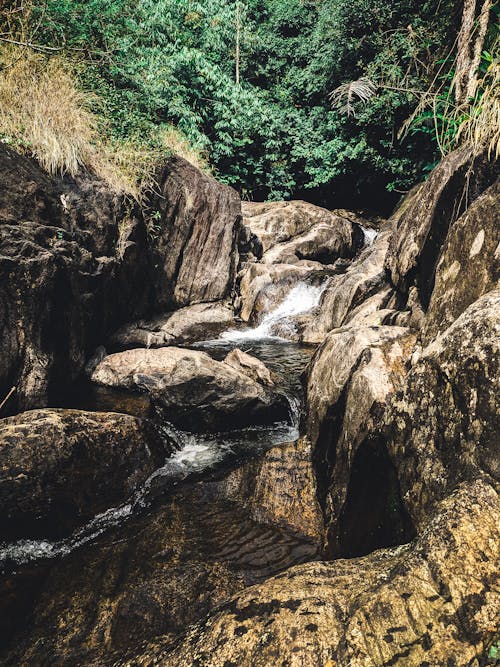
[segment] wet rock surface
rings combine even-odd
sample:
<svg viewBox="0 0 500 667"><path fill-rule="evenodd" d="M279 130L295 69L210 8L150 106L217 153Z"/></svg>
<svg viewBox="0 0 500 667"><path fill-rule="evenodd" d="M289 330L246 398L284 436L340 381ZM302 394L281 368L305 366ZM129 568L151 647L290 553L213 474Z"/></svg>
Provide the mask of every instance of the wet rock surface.
<svg viewBox="0 0 500 667"><path fill-rule="evenodd" d="M256 521L263 524L277 526L294 534L304 536L321 546L323 533L323 518L317 498L317 486L313 466L311 444L305 437L295 442L274 447L259 459L246 464L229 474L224 482L223 491L227 498L237 501L249 510L250 516Z"/></svg>
<svg viewBox="0 0 500 667"><path fill-rule="evenodd" d="M318 282L325 278L322 271L319 272L316 266L292 265L285 264L267 265L259 263L251 263L244 265L239 275L239 315L244 322L255 324L261 322L265 315L277 307L294 287L305 281Z"/></svg>
<svg viewBox="0 0 500 667"><path fill-rule="evenodd" d="M75 410L43 409L26 412L0 421L0 527L2 540L39 537L60 537L112 505L126 498L158 468L175 449L177 443L160 435L151 423L127 415L110 413L93 413Z"/></svg>
<svg viewBox="0 0 500 667"><path fill-rule="evenodd" d="M210 430L225 430L252 424L267 424L288 419L288 403L285 397L273 393L263 384L250 377L247 373L227 363L216 361L204 352L171 347L154 350L135 349L107 356L98 366L91 377L94 382L105 385L145 391L151 394L155 409L162 418L188 431ZM254 365L261 373L265 372L255 360Z"/></svg>
<svg viewBox="0 0 500 667"><path fill-rule="evenodd" d="M209 481L186 488L165 499L153 513L124 528L114 530L89 549L71 554L63 561L46 567L26 629L4 657L7 664L46 664L54 661L62 665L87 664L110 664L137 650L142 643L160 635L163 641L172 642L192 623L202 618L212 609L246 586L262 580L290 566L316 557L317 549L311 541L253 521L243 505L226 498L225 483L223 479ZM3 591L11 589L11 595L19 594L12 579L5 577L0 582Z"/></svg>

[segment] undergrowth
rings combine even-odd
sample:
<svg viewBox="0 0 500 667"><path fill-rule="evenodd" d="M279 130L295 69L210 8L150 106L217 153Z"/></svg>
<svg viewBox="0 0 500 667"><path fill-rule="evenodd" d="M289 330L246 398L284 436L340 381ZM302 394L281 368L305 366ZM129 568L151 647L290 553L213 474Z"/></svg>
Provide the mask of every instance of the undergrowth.
<svg viewBox="0 0 500 667"><path fill-rule="evenodd" d="M139 200L152 185L159 164L174 153L180 155L200 168L207 167L203 157L191 148L180 132L171 125L157 128L154 135L117 138L109 131L102 108L102 103L98 96L83 90L78 79L78 64L61 55L47 55L23 46L8 45L0 47L0 140L35 158L48 173L55 175L68 174L73 177L84 168L106 181L112 189L128 194Z"/></svg>

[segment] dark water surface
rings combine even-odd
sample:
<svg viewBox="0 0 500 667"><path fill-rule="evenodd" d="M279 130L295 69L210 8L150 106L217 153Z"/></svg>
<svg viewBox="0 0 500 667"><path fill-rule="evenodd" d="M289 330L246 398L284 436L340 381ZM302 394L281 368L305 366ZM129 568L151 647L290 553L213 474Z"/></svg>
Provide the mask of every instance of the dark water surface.
<svg viewBox="0 0 500 667"><path fill-rule="evenodd" d="M279 422L266 427L252 427L219 434L196 434L179 431L169 424L162 424L160 428L177 440L180 448L125 502L104 512L66 538L55 542L47 539L23 540L8 544L0 542L0 572L13 572L24 565L65 557L74 550L90 545L107 532L154 511L180 486L222 474L261 454L276 444L292 441L298 437L303 398L301 376L312 354L312 348L276 339L258 341L208 341L195 344L192 348L203 350L221 361L235 346L262 360L275 377L277 389L288 397L290 404L290 423ZM101 387L85 382L76 386L74 392L68 395L63 405L53 406L88 410L124 412L145 418L151 412L147 395Z"/></svg>
<svg viewBox="0 0 500 667"><path fill-rule="evenodd" d="M94 608L103 598L110 579L116 579L119 593L143 586L153 591L152 579L175 591L200 579L201 602L193 603L193 615L205 610L204 587L210 588L210 577L224 576L230 590L258 582L289 567L318 557L317 545L298 535L289 534L275 527L256 523L241 505L227 497L224 491L225 478L231 471L277 444L294 440L298 436L303 400L301 376L312 354L312 349L276 339L258 341L208 341L192 346L222 360L235 346L261 359L276 377L277 389L288 397L290 404L290 421L265 427L248 428L222 434L196 434L180 432L167 423L160 426L178 440L180 449L120 506L110 508L66 538L61 540L35 539L0 545L0 649L12 653L11 636L26 624L33 624L29 638L42 638L42 654L54 642L47 629L53 626L59 613L69 615L77 626L92 627ZM83 382L59 407L123 412L143 417L149 414L148 396L98 387Z"/></svg>

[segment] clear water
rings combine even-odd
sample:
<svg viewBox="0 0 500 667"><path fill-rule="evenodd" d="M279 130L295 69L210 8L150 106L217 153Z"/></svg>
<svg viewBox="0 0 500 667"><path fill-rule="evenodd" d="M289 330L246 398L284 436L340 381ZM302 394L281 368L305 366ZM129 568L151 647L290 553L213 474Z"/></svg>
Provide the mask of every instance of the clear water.
<svg viewBox="0 0 500 667"><path fill-rule="evenodd" d="M119 506L110 508L67 537L59 540L27 539L8 544L0 544L0 571L10 571L20 565L62 557L83 546L93 542L104 533L153 508L156 502L184 482L203 478L214 472L232 468L278 444L295 440L299 435L301 412L303 404L302 374L314 350L272 335L273 325L316 307L325 287L300 284L293 288L285 299L273 312L268 314L260 326L254 329L223 334L220 339L200 342L190 347L205 351L220 361L230 352L237 347L261 360L274 375L277 390L286 396L290 405L290 420L263 427L252 427L219 434L196 434L179 431L167 423L161 427L179 443L179 449L137 489L135 493ZM131 412L143 416L146 409L143 397L131 395L129 399L120 391L99 392L90 386L76 394L77 403L70 406L90 410L111 410Z"/></svg>

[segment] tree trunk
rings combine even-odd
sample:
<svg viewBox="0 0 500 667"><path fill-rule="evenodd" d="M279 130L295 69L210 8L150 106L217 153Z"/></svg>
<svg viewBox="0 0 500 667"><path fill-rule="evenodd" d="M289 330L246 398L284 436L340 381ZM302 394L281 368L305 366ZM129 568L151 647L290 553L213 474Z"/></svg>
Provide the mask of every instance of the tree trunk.
<svg viewBox="0 0 500 667"><path fill-rule="evenodd" d="M479 65L488 23L491 0L483 0L476 27L476 20L478 4L477 0L464 0L461 25L458 37L455 78L454 76L455 100L458 105L465 103L469 98L474 96L477 88L477 72Z"/></svg>

